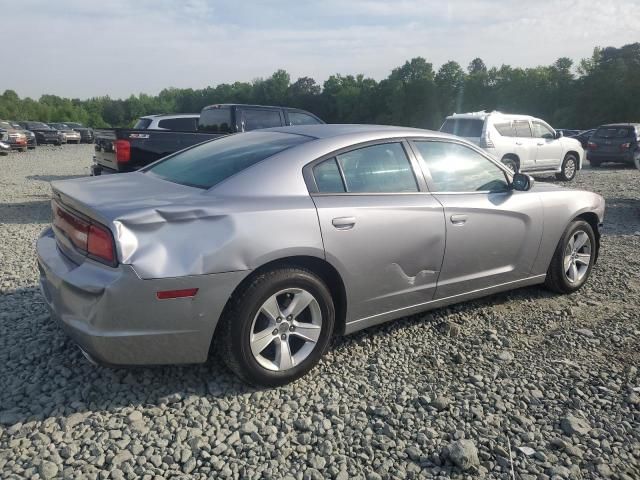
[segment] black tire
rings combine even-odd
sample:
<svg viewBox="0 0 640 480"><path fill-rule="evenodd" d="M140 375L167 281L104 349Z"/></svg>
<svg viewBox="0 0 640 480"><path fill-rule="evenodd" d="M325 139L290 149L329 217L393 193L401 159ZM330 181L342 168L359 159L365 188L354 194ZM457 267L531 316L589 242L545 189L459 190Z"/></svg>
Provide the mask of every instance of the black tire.
<svg viewBox="0 0 640 480"><path fill-rule="evenodd" d="M640 151L636 151L634 154L634 164L636 168L636 169L640 170Z"/></svg>
<svg viewBox="0 0 640 480"><path fill-rule="evenodd" d="M562 163L561 172L556 174L556 179L563 181L570 181L574 179L577 173L578 167L578 160L574 154L570 153L565 156L565 157Z"/></svg>
<svg viewBox="0 0 640 480"><path fill-rule="evenodd" d="M556 292L565 294L574 292L580 289L588 279L591 273L596 258L597 250L597 245L594 233L591 226L588 222L581 220L573 220L563 234L557 246L547 271L545 282L545 286L551 290ZM589 264L583 276L577 281L571 282L568 277L565 268L565 254L569 241L580 231L584 232L588 236L590 243L590 251Z"/></svg>
<svg viewBox="0 0 640 480"><path fill-rule="evenodd" d="M249 283L233 294L226 306L215 335L215 347L228 367L243 381L257 386L272 387L287 384L304 375L315 366L329 345L335 321L335 311L331 293L323 281L310 270L297 267L284 267L261 273L251 279ZM251 350L250 339L253 321L264 303L276 293L290 288L301 288L310 293L317 300L322 317L322 325L318 340L313 349L303 361L289 369L282 371L269 370L258 363Z"/></svg>
<svg viewBox="0 0 640 480"><path fill-rule="evenodd" d="M589 160L589 163L591 167L595 168L599 168L601 165L602 164L601 161L597 160Z"/></svg>
<svg viewBox="0 0 640 480"><path fill-rule="evenodd" d="M515 158L511 156L506 156L502 158L501 162L506 166L513 172L519 172L520 168L519 161Z"/></svg>

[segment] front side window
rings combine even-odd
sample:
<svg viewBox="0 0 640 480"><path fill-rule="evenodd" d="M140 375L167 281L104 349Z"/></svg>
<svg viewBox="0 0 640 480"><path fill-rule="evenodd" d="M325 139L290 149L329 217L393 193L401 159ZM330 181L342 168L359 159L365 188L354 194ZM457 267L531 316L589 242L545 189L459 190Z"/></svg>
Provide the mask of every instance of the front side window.
<svg viewBox="0 0 640 480"><path fill-rule="evenodd" d="M410 163L401 143L387 143L360 148L335 156L346 182L346 191L350 193L390 193L413 192L418 191L416 180Z"/></svg>
<svg viewBox="0 0 640 480"><path fill-rule="evenodd" d="M553 131L551 130L545 125L539 122L533 122L533 133L535 138L551 139L555 138Z"/></svg>
<svg viewBox="0 0 640 480"><path fill-rule="evenodd" d="M481 191L498 192L508 190L509 185L505 173L497 166L479 153L466 146L459 144L435 141L415 141L414 143L421 157L421 161L425 169L430 172L435 192L477 192Z"/></svg>
<svg viewBox="0 0 640 480"><path fill-rule="evenodd" d="M309 137L275 132L253 132L223 137L194 147L178 153L154 164L143 171L171 182L199 188L208 189L237 173L265 159L283 151L311 140Z"/></svg>
<svg viewBox="0 0 640 480"><path fill-rule="evenodd" d="M244 131L249 131L259 129L281 126L282 124L280 112L276 110L256 109L243 110Z"/></svg>
<svg viewBox="0 0 640 480"><path fill-rule="evenodd" d="M308 114L292 111L288 111L289 124L293 126L300 125L312 125L322 123L318 119Z"/></svg>
<svg viewBox="0 0 640 480"><path fill-rule="evenodd" d="M532 134L529 122L526 120L517 120L513 122L513 124L516 131L516 136L523 138L531 138Z"/></svg>

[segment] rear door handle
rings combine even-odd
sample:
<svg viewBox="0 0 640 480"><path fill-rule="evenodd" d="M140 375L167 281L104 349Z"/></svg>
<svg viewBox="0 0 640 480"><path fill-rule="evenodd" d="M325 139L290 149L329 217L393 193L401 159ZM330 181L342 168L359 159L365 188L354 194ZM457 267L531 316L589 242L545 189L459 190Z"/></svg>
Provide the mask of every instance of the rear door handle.
<svg viewBox="0 0 640 480"><path fill-rule="evenodd" d="M335 228L339 230L347 230L352 229L355 225L356 221L355 217L337 217L332 220L332 223Z"/></svg>
<svg viewBox="0 0 640 480"><path fill-rule="evenodd" d="M466 223L467 219L467 215L458 214L456 215L451 215L450 220L452 224L457 225L463 225Z"/></svg>

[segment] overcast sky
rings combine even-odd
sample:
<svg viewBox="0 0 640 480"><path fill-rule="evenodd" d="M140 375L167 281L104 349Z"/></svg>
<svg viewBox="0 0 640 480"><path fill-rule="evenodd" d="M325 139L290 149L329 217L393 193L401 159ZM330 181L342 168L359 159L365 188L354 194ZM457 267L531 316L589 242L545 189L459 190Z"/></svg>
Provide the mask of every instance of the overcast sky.
<svg viewBox="0 0 640 480"><path fill-rule="evenodd" d="M12 88L21 96L38 97L44 93L83 98L106 94L119 98L142 92L155 95L166 86L200 88L225 82L246 81L269 76L280 67L290 72L292 80L308 75L322 83L330 74L363 74L378 79L386 77L393 68L416 56L423 56L437 68L447 60L455 60L465 67L477 55L488 65L532 66L551 63L561 55L577 60L590 56L595 46L618 46L640 40L640 0L539 0L532 2L505 0L263 0L183 0L24 0L3 2L0 6L3 44L3 54L0 61L0 92Z"/></svg>

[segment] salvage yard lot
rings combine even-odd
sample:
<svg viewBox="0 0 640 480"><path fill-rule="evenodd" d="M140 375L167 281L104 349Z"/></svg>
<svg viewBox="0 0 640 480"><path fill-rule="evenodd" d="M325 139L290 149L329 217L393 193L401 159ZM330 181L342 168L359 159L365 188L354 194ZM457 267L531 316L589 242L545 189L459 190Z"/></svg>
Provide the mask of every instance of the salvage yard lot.
<svg viewBox="0 0 640 480"><path fill-rule="evenodd" d="M576 294L561 297L535 286L407 318L335 341L317 368L294 384L271 390L254 390L240 383L215 357L205 365L122 369L92 366L51 320L38 290L34 241L49 221L49 181L87 174L93 146L38 147L37 151L0 158L0 478L67 476L71 478L166 478L171 476L265 478L401 478L462 477L511 478L511 467L519 478L640 478L640 172L632 168L613 167L581 171L573 185L600 193L607 201L601 257L587 285ZM463 438L465 450L451 456L450 446Z"/></svg>

